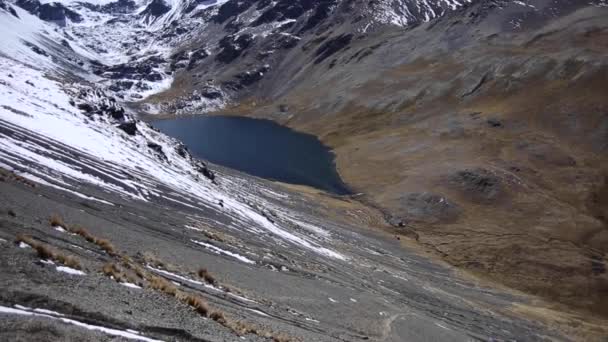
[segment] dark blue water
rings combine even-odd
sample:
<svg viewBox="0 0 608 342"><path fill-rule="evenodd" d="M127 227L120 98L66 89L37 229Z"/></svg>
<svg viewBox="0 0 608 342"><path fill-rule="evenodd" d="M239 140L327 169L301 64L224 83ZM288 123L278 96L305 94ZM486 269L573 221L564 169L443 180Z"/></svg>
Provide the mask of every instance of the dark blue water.
<svg viewBox="0 0 608 342"><path fill-rule="evenodd" d="M263 178L289 183L306 185L337 194L348 194L349 191L336 172L333 153L314 136L300 133L270 121L240 117L220 116L199 116L156 121L152 124L166 134L176 138L186 144L194 156L221 165Z"/></svg>

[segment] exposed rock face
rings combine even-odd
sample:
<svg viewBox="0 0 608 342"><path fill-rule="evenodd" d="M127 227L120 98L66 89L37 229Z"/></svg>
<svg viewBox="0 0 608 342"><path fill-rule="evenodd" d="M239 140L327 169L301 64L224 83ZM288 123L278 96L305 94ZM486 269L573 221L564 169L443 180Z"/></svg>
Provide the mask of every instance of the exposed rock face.
<svg viewBox="0 0 608 342"><path fill-rule="evenodd" d="M251 44L255 37L251 34L242 34L244 35L232 36L227 36L220 41L219 44L221 50L215 59L223 63L229 63L233 61L241 55Z"/></svg>
<svg viewBox="0 0 608 342"><path fill-rule="evenodd" d="M134 11L137 7L136 1L130 0L117 0L119 1L111 2L102 6L101 6L100 10L107 13L128 13Z"/></svg>
<svg viewBox="0 0 608 342"><path fill-rule="evenodd" d="M3 10L9 13L14 16L14 17L19 18L14 8L9 4L2 0L0 0L0 10Z"/></svg>
<svg viewBox="0 0 608 342"><path fill-rule="evenodd" d="M159 17L167 13L172 8L163 0L154 0L147 5L147 6L140 14L144 19L144 21L149 23L154 21Z"/></svg>
<svg viewBox="0 0 608 342"><path fill-rule="evenodd" d="M353 34L344 34L337 37L331 39L327 41L320 46L315 53L317 57L314 62L315 64L319 64L332 55L337 52L347 47L353 38Z"/></svg>
<svg viewBox="0 0 608 342"><path fill-rule="evenodd" d="M129 135L133 136L136 135L137 131L138 131L136 122L126 122L119 125L118 124L118 128L122 130Z"/></svg>
<svg viewBox="0 0 608 342"><path fill-rule="evenodd" d="M465 197L473 201L481 203L491 203L504 195L502 180L491 172L485 169L469 169L465 170L459 171L449 176L448 179L450 186L458 190Z"/></svg>
<svg viewBox="0 0 608 342"><path fill-rule="evenodd" d="M60 26L65 26L68 19L74 22L78 22L82 21L82 17L77 13L67 8L60 3L54 2L41 4L39 0L17 0L16 5L37 16L42 20L54 23Z"/></svg>

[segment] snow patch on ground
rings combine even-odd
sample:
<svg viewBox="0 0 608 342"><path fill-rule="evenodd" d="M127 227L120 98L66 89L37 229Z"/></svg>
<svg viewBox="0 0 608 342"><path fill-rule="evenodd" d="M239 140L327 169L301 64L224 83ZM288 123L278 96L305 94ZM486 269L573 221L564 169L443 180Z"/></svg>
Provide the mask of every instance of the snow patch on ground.
<svg viewBox="0 0 608 342"><path fill-rule="evenodd" d="M189 278L184 277L174 273L164 270L152 267L152 266L147 265L146 267L151 270L152 270L157 273L177 279L197 285L203 285L203 283Z"/></svg>
<svg viewBox="0 0 608 342"><path fill-rule="evenodd" d="M56 269L57 271L66 273L72 275L76 275L81 276L86 275L86 273L82 271L72 268L65 266L57 266Z"/></svg>
<svg viewBox="0 0 608 342"><path fill-rule="evenodd" d="M23 306L15 306L14 308L2 306L0 306L0 314L19 315L23 316L40 317L60 321L64 323L73 325L84 328L88 330L101 332L111 336L115 336L132 340L136 340L148 342L162 342L162 341L141 336L139 332L132 330L127 331L109 328L101 326L84 323L73 319L67 318L62 314L52 311L40 309L34 309L32 310Z"/></svg>
<svg viewBox="0 0 608 342"><path fill-rule="evenodd" d="M208 249L212 251L217 254L225 255L230 256L239 260L245 263L252 264L256 264L256 262L248 258L233 252L227 251L210 244L194 240L191 240L191 241Z"/></svg>

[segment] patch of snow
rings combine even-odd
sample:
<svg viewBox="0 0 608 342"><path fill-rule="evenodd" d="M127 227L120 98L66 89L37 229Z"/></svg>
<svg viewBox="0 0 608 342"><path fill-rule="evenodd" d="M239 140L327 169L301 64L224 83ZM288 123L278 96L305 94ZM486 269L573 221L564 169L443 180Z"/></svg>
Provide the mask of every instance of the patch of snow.
<svg viewBox="0 0 608 342"><path fill-rule="evenodd" d="M64 317L62 314L51 311L45 310L47 312L41 312L36 310L44 310L42 309L36 309L32 310L22 306L15 306L15 308L0 306L0 313L6 314L41 317L60 321L64 323L73 325L84 328L88 330L101 332L111 336L115 336L133 340L137 340L147 342L162 342L162 341L141 336L139 332L131 330L127 331L109 328L101 326L88 324L72 319Z"/></svg>
<svg viewBox="0 0 608 342"><path fill-rule="evenodd" d="M197 285L203 285L203 283L199 281L198 281L188 278L182 276L168 271L152 267L153 266L147 265L146 268L147 268L154 271L154 272L162 274L171 277Z"/></svg>
<svg viewBox="0 0 608 342"><path fill-rule="evenodd" d="M254 309L247 308L247 310L248 310L255 313L266 317L270 317L269 315L261 311Z"/></svg>
<svg viewBox="0 0 608 342"><path fill-rule="evenodd" d="M141 289L141 287L135 284L127 282L122 282L124 283L120 283L120 285L124 285L123 286L135 289Z"/></svg>
<svg viewBox="0 0 608 342"><path fill-rule="evenodd" d="M53 229L62 233L68 232L65 230L67 229L65 229L61 226L55 226Z"/></svg>
<svg viewBox="0 0 608 342"><path fill-rule="evenodd" d="M248 298L235 294L231 292L227 292L228 295L235 298L239 299L246 302L257 303L257 302Z"/></svg>
<svg viewBox="0 0 608 342"><path fill-rule="evenodd" d="M239 254L224 250L213 245L206 243L194 240L191 240L191 241L208 249L213 251L214 253L219 254L227 255L249 264L256 264L256 262L243 256Z"/></svg>
<svg viewBox="0 0 608 342"><path fill-rule="evenodd" d="M68 274L81 276L86 275L86 273L82 271L70 267L64 266L57 266L56 269L57 271L66 273Z"/></svg>

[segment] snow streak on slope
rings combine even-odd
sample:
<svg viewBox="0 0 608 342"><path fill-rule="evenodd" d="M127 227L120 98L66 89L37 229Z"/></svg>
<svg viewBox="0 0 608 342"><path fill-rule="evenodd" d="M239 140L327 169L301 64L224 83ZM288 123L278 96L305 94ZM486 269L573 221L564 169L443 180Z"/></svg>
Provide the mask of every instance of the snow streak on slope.
<svg viewBox="0 0 608 342"><path fill-rule="evenodd" d="M72 97L82 91L84 87L73 84L65 85L50 79L51 75L5 58L0 58L0 110L0 162L6 167L16 170L34 181L42 179L56 187L79 192L79 184L90 184L128 199L134 199L143 201L166 200L194 208L206 207L217 211L217 203L223 202L221 213L232 218L236 228L249 230L252 234L269 233L277 238L325 256L341 259L345 257L321 245L322 240L294 232L269 221L240 199L249 196L245 191L241 192L215 184L200 175L196 168L196 162L180 155L176 150L178 143L142 123L137 123L138 133L132 137L115 126L121 122L100 115L86 116L73 103ZM250 196L249 201L260 201Z"/></svg>
<svg viewBox="0 0 608 342"><path fill-rule="evenodd" d="M405 27L419 22L426 21L442 16L448 10L456 10L464 5L472 2L472 0L406 0L384 0L376 3L373 12L375 21L382 24L390 24Z"/></svg>

